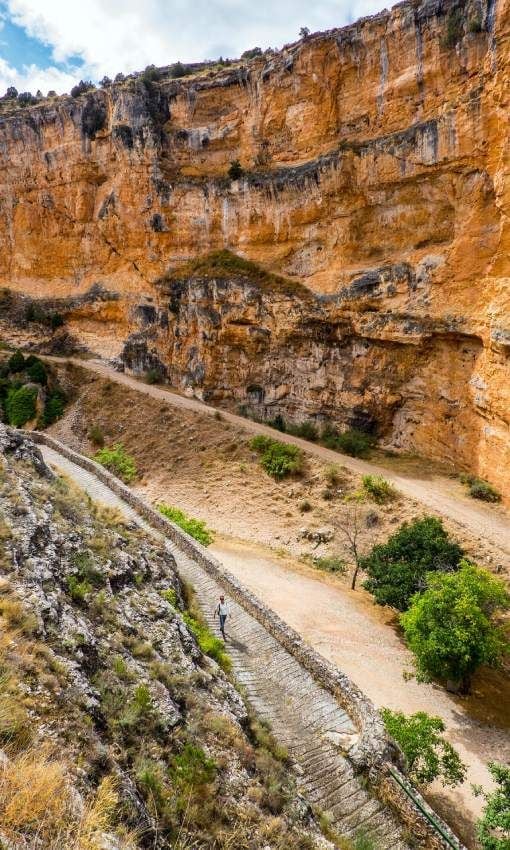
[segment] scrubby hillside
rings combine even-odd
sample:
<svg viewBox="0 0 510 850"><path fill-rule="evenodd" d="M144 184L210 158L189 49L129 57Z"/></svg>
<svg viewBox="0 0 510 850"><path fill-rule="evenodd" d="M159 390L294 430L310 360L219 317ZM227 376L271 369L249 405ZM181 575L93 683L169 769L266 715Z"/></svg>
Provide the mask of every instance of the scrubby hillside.
<svg viewBox="0 0 510 850"><path fill-rule="evenodd" d="M242 698L217 663L204 655L194 635L228 670L228 660L214 640L205 640L188 589L180 587L172 556L136 528L91 503L50 472L32 443L0 424L0 671L0 845L7 848L36 848L129 850L136 848L312 848L328 845L317 829L307 804L296 794L292 770L268 734L248 713Z"/></svg>

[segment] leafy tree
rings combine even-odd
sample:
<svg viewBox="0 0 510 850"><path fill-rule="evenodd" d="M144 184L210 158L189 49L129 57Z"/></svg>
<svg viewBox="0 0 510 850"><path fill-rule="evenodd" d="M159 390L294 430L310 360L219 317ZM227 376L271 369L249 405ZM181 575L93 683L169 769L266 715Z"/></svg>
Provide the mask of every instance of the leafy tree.
<svg viewBox="0 0 510 850"><path fill-rule="evenodd" d="M29 362L31 358L28 358L26 364L27 368L26 373L30 381L43 385L46 385L47 381L47 374L46 369L42 361L34 357L31 362Z"/></svg>
<svg viewBox="0 0 510 850"><path fill-rule="evenodd" d="M21 427L35 417L36 411L37 389L26 386L9 389L4 404L5 410L9 424L15 427Z"/></svg>
<svg viewBox="0 0 510 850"><path fill-rule="evenodd" d="M417 592L424 589L426 582L426 574L433 571L452 571L456 569L464 553L459 545L450 539L440 520L434 517L427 516L409 523L405 523L383 544L376 545L368 556L363 559L361 565L369 577L364 585L374 596L377 604L388 605L405 612L412 596Z"/></svg>
<svg viewBox="0 0 510 850"><path fill-rule="evenodd" d="M7 89L3 99L10 100L16 99L18 96L18 90L13 86L9 86Z"/></svg>
<svg viewBox="0 0 510 850"><path fill-rule="evenodd" d="M22 352L18 348L14 353L9 359L7 364L9 372L15 374L20 372L24 370L25 364L25 359Z"/></svg>
<svg viewBox="0 0 510 850"><path fill-rule="evenodd" d="M382 708L381 714L388 732L399 745L405 757L410 779L422 787L438 779L446 786L452 787L464 781L466 774L466 768L455 749L442 737L445 730L443 721L438 717L433 717L422 711L406 716L403 712Z"/></svg>
<svg viewBox="0 0 510 850"><path fill-rule="evenodd" d="M45 404L43 415L43 425L47 426L53 423L63 415L66 398L62 390L56 388L48 397Z"/></svg>
<svg viewBox="0 0 510 850"><path fill-rule="evenodd" d="M310 35L310 30L308 27L304 26L302 27L301 27L299 32L300 38L305 39Z"/></svg>
<svg viewBox="0 0 510 850"><path fill-rule="evenodd" d="M510 767L495 763L489 763L488 767L497 787L489 792L484 792L479 788L475 789L477 794L482 794L485 799L485 806L482 815L477 824L477 831L478 839L483 850L509 850L510 846Z"/></svg>
<svg viewBox="0 0 510 850"><path fill-rule="evenodd" d="M496 622L493 615L510 607L510 597L503 582L485 570L462 560L458 572L449 574L441 573L428 573L426 591L414 596L408 611L401 615L400 621L410 648L415 655L418 671L422 676L452 682L462 693L469 693L472 675L480 665L498 666L510 648L510 644L501 626Z"/></svg>

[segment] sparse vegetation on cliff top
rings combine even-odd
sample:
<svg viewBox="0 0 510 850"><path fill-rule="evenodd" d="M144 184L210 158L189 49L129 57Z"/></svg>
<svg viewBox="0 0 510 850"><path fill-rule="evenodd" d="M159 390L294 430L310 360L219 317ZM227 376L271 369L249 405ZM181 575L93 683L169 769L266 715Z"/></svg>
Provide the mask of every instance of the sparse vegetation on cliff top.
<svg viewBox="0 0 510 850"><path fill-rule="evenodd" d="M208 279L221 278L244 278L258 285L261 289L281 291L291 296L297 296L308 299L313 298L313 294L308 288L297 282L269 272L253 262L226 249L209 253L168 272L158 281L159 285L169 284L177 280L183 280L191 278L204 278Z"/></svg>

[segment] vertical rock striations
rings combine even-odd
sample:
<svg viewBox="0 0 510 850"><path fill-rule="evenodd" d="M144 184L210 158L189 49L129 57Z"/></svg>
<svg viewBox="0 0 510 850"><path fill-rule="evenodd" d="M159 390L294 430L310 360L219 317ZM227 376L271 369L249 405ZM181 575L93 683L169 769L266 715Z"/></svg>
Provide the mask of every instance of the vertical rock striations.
<svg viewBox="0 0 510 850"><path fill-rule="evenodd" d="M155 83L135 75L120 84L74 98L60 97L20 111L3 106L0 116L0 283L24 294L65 304L69 329L82 342L106 356L118 356L125 344L126 365L139 369L160 367L178 385L214 398L296 418L316 417L373 428L389 443L469 467L510 490L510 356L508 108L510 65L510 9L508 0L429 0L405 3L344 28L319 34L249 61L173 79L165 70ZM224 248L293 283L293 287L224 256L222 261L192 262ZM228 179L229 164L239 158L245 173L237 180ZM92 290L103 296L82 298Z"/></svg>

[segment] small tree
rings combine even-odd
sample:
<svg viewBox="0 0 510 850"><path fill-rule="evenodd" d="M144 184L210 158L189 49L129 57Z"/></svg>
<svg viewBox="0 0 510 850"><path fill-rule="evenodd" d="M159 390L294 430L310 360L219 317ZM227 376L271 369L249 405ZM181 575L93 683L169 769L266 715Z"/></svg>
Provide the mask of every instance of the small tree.
<svg viewBox="0 0 510 850"><path fill-rule="evenodd" d="M304 26L300 28L299 34L300 38L304 40L308 38L310 34L310 30L308 27Z"/></svg>
<svg viewBox="0 0 510 850"><path fill-rule="evenodd" d="M498 666L510 646L502 628L494 620L495 613L510 608L510 597L502 581L475 565L462 561L458 572L452 574L428 573L426 591L414 596L408 611L401 616L400 620L409 646L415 655L418 671L423 677L449 681L452 687L464 693L469 693L472 676L480 665Z"/></svg>
<svg viewBox="0 0 510 850"><path fill-rule="evenodd" d="M400 747L405 757L409 775L412 781L424 787L438 778L444 786L453 787L465 780L466 768L455 749L443 737L445 727L441 718L431 716L421 711L408 716L401 712L383 708L381 712L387 731Z"/></svg>
<svg viewBox="0 0 510 850"><path fill-rule="evenodd" d="M490 762L487 767L496 783L496 789L486 793L480 788L475 789L477 795L483 795L485 802L483 813L477 824L477 831L478 839L483 850L508 850L510 846L510 767Z"/></svg>
<svg viewBox="0 0 510 850"><path fill-rule="evenodd" d="M365 524L365 512L360 502L356 500L348 503L347 511L341 519L337 521L337 525L345 540L354 564L354 568L351 581L351 589L355 591L358 575L362 567L363 559L361 549L361 535Z"/></svg>
<svg viewBox="0 0 510 850"><path fill-rule="evenodd" d="M8 371L15 374L21 372L25 367L25 359L22 352L18 348L14 353L9 359L7 363Z"/></svg>
<svg viewBox="0 0 510 850"><path fill-rule="evenodd" d="M406 610L413 595L425 587L427 573L434 571L454 571L463 555L463 551L458 544L451 540L439 519L429 516L404 524L383 544L375 546L367 557L363 559L362 567L367 573L369 577L364 586L373 594L378 604L391 606L401 611Z"/></svg>

